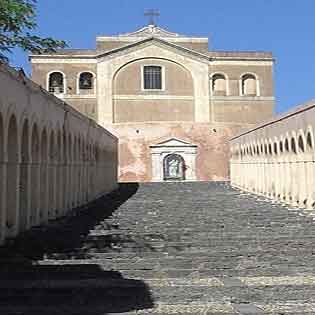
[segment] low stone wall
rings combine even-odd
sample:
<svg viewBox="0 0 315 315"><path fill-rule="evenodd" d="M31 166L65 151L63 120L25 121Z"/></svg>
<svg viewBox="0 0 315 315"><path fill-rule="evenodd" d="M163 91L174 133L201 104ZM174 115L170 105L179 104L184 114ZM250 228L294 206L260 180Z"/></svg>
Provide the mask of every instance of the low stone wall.
<svg viewBox="0 0 315 315"><path fill-rule="evenodd" d="M236 187L251 192L264 195L270 198L295 206L309 208L313 208L315 203L315 162L314 139L315 117L315 102L311 101L271 120L235 137L230 141L231 149L231 159L230 163L231 173L231 184Z"/></svg>
<svg viewBox="0 0 315 315"><path fill-rule="evenodd" d="M0 63L0 244L4 242L6 238L14 237L19 233L37 225L44 224L48 221L65 215L70 209L84 205L109 192L117 187L117 179L118 141L116 137L57 98L47 92L24 76L23 72L15 70Z"/></svg>

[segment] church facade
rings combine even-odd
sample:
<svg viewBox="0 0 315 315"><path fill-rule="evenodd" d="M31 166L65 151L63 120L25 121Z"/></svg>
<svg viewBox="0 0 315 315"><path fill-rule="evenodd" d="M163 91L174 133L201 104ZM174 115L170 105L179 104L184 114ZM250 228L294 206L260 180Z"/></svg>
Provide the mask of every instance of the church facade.
<svg viewBox="0 0 315 315"><path fill-rule="evenodd" d="M274 109L273 74L274 59L270 52L249 52L209 51L208 38L190 37L167 31L155 25L149 25L135 32L114 36L100 36L96 38L96 49L61 50L53 54L31 55L32 77L34 81L110 131L119 138L119 181L207 180L226 180L230 177L228 164L230 153L228 140L237 133L271 117Z"/></svg>

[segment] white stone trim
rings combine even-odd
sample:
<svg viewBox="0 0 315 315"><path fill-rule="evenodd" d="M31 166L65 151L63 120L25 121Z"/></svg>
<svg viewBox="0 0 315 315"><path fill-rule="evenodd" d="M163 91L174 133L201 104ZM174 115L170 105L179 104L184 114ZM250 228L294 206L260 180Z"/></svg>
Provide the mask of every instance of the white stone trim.
<svg viewBox="0 0 315 315"><path fill-rule="evenodd" d="M62 64L66 63L73 64L95 64L98 62L97 61L96 57L92 57L96 59L85 59L77 58L73 58L69 57L71 58L33 58L31 59L31 63L36 64ZM56 57L56 55L51 55L54 57ZM65 57L64 55L61 57Z"/></svg>
<svg viewBox="0 0 315 315"><path fill-rule="evenodd" d="M149 94L151 95L113 95L113 99L116 100L194 100L194 97L192 96L187 96L167 95L155 95Z"/></svg>
<svg viewBox="0 0 315 315"><path fill-rule="evenodd" d="M85 94L88 95L96 95L96 82L97 82L95 73L91 71L87 70L89 71L82 71L77 74L76 85L76 94L80 94L79 81L80 77L82 73L89 73L93 75L93 93L89 94Z"/></svg>
<svg viewBox="0 0 315 315"><path fill-rule="evenodd" d="M151 42L151 44L144 47L129 51L128 54L104 56L98 60L97 69L98 80L102 81L102 85L98 84L97 92L98 106L98 112L99 124L104 125L113 122L113 79L117 72L126 65L137 60L150 58L165 59L177 63L190 72L194 83L195 117L196 122L209 122L210 115L209 112L209 64L198 59L175 52L173 50L162 47Z"/></svg>
<svg viewBox="0 0 315 315"><path fill-rule="evenodd" d="M213 97L214 97L213 92L213 76L216 75L223 75L225 79L226 87L226 95L225 97L229 96L230 94L229 80L229 76L224 72L214 72L210 74L210 96Z"/></svg>
<svg viewBox="0 0 315 315"><path fill-rule="evenodd" d="M68 95L64 95L64 99L96 99L96 94L85 95L79 94L80 95L74 94L66 94Z"/></svg>
<svg viewBox="0 0 315 315"><path fill-rule="evenodd" d="M214 57L213 56L214 60L210 60L210 63L213 65L224 65L228 66L232 65L243 66L273 66L274 62L273 60L237 60L237 58L235 57L231 57L229 58L234 60L225 60L222 58L221 60L221 57Z"/></svg>
<svg viewBox="0 0 315 315"><path fill-rule="evenodd" d="M259 77L256 73L252 72L245 72L241 74L239 80L239 95L242 96L248 96L244 94L243 95L242 86L242 80L243 76L247 75L251 75L255 77L256 81L256 97L260 97L260 82Z"/></svg>
<svg viewBox="0 0 315 315"><path fill-rule="evenodd" d="M181 156L184 160L187 167L185 174L185 181L196 181L196 163L197 149L197 145L191 144L185 141L180 140L175 138L171 138L168 140L155 145L150 146L151 150L152 168L152 180L157 182L164 181L164 159L167 155L172 154L177 154Z"/></svg>
<svg viewBox="0 0 315 315"><path fill-rule="evenodd" d="M53 71L49 71L46 75L46 89L49 93L49 78L52 73L61 73L63 76L64 93L60 93L58 94L54 93L50 93L60 98L63 98L66 93L67 95L67 81L66 76L64 72L59 70L51 70Z"/></svg>
<svg viewBox="0 0 315 315"><path fill-rule="evenodd" d="M147 64L142 64L141 67L141 91L146 92L154 92L165 91L166 84L165 79L166 81L165 70L165 66L159 64L149 63ZM144 68L148 66L152 66L159 67L161 68L161 72L162 88L160 89L145 89L144 86Z"/></svg>
<svg viewBox="0 0 315 315"><path fill-rule="evenodd" d="M133 42L140 41L146 39L151 36L117 36L113 37L107 36L97 36L96 41L117 42ZM196 43L208 43L208 38L197 38L181 37L175 38L177 37L171 37L155 36L158 38L171 42L175 42Z"/></svg>
<svg viewBox="0 0 315 315"><path fill-rule="evenodd" d="M275 97L267 96L247 96L243 95L245 96L211 96L212 100L217 101L274 101L275 99Z"/></svg>

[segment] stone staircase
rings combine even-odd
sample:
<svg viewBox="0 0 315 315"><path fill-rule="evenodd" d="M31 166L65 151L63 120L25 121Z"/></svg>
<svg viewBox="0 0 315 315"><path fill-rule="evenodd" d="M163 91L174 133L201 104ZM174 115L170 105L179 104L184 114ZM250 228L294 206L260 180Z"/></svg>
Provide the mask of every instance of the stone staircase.
<svg viewBox="0 0 315 315"><path fill-rule="evenodd" d="M90 205L88 209L77 209L72 215L26 233L0 250L0 315L53 315L70 314L83 315L126 314L315 314L315 225L313 218L296 209L290 209L235 190L225 183L187 182L121 184L119 190Z"/></svg>

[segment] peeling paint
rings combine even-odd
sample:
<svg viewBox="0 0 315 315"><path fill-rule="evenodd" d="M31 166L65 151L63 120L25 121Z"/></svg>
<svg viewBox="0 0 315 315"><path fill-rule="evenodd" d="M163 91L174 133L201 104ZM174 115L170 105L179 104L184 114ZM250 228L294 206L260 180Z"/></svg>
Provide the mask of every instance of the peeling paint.
<svg viewBox="0 0 315 315"><path fill-rule="evenodd" d="M197 145L196 174L197 180L204 181L221 181L229 179L229 145L228 140L243 129L238 125L231 125L188 122L147 122L145 123L135 123L113 124L106 125L105 127L115 134L120 139L119 170L119 180L124 182L133 181L145 182L152 180L152 162L150 146L171 138L176 138Z"/></svg>

